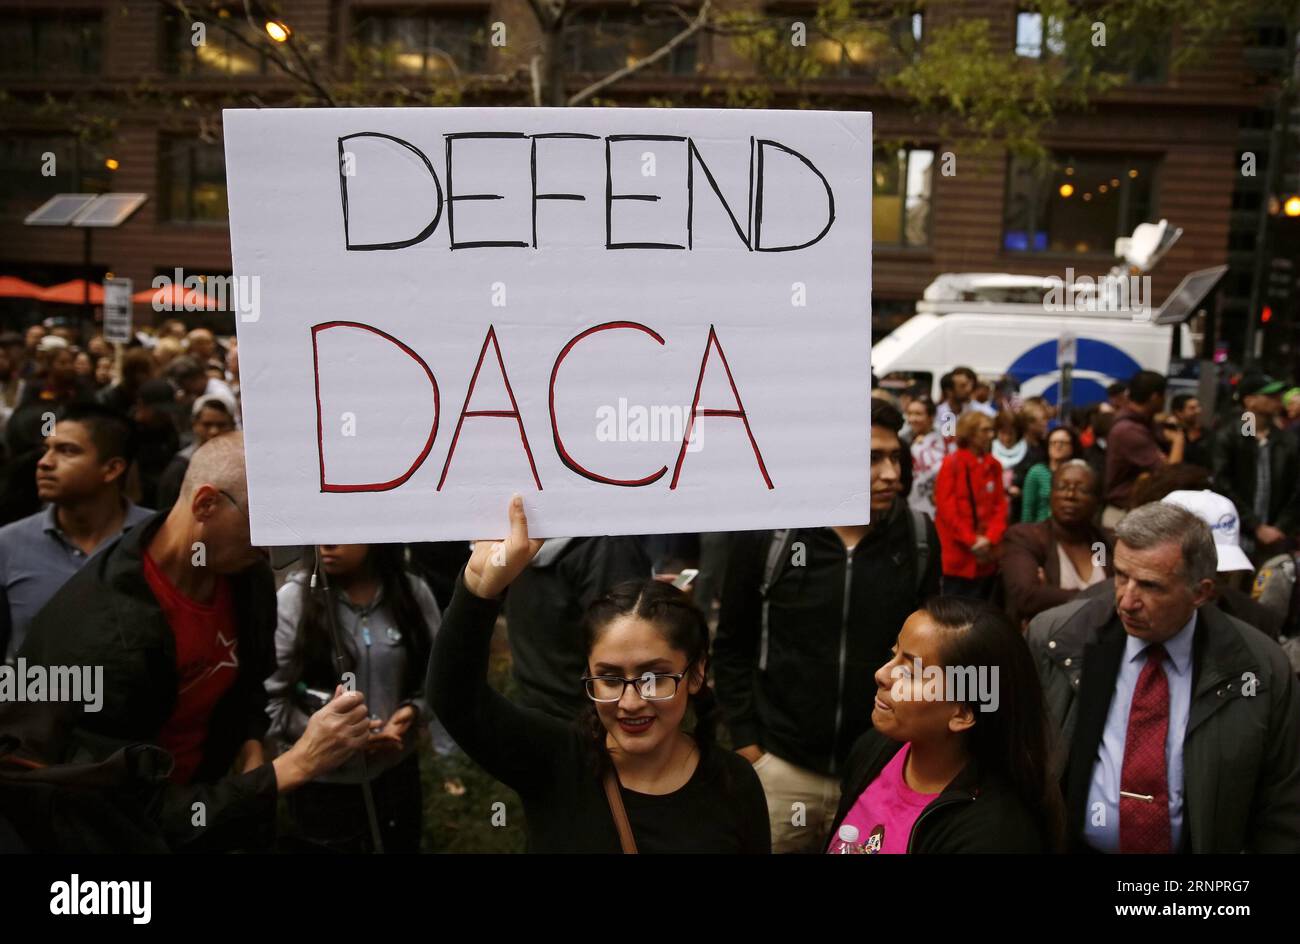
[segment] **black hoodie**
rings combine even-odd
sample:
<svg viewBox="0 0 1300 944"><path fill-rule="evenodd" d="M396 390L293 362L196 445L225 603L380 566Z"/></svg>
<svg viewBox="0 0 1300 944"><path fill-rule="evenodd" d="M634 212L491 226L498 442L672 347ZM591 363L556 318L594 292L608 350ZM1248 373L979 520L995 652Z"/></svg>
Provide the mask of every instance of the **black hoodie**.
<svg viewBox="0 0 1300 944"><path fill-rule="evenodd" d="M753 532L737 535L727 567L713 659L717 696L736 748L754 744L793 764L828 775L839 775L851 745L868 728L876 690L875 671L892 657L890 651L905 620L929 597L939 593L940 546L932 521L925 519L928 560L921 574L913 519L904 499L896 499L889 513L848 553L838 535L830 528L792 530L767 596L768 618L764 627L761 587L773 533Z"/></svg>
<svg viewBox="0 0 1300 944"><path fill-rule="evenodd" d="M972 760L945 789L919 815L912 828L907 847L908 854L1000 853L1005 854L1032 854L1052 851L1039 816L1026 806L1007 785L994 778L981 776L977 765ZM828 847L853 805L904 745L870 729L855 744L846 765L840 802L832 828L823 847Z"/></svg>

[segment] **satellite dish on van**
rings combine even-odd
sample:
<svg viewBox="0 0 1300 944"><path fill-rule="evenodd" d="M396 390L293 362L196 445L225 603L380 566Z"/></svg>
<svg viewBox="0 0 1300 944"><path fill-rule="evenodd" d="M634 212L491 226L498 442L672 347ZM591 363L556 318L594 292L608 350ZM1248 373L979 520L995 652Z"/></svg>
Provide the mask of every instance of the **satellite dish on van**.
<svg viewBox="0 0 1300 944"><path fill-rule="evenodd" d="M1177 241L1181 237L1183 230L1177 227L1171 228L1166 220L1162 219L1159 223L1142 223L1137 225L1131 236L1122 238L1116 240L1115 254L1130 266L1143 273L1151 270Z"/></svg>

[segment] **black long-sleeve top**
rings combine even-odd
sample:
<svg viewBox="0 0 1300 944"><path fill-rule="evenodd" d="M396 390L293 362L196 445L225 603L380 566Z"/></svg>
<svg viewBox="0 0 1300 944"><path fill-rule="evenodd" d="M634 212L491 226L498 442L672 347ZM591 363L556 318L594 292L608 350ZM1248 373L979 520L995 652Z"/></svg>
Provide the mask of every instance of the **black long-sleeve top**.
<svg viewBox="0 0 1300 944"><path fill-rule="evenodd" d="M491 775L520 794L526 815L530 853L619 853L618 834L593 760L594 744L577 726L560 722L536 710L517 706L487 684L489 645L500 603L474 596L459 578L431 657L426 691L431 707L460 747ZM622 788L622 797L640 853L768 853L771 849L768 816L763 789L749 762L729 751L714 749L705 752L688 784L668 795L647 795Z"/></svg>

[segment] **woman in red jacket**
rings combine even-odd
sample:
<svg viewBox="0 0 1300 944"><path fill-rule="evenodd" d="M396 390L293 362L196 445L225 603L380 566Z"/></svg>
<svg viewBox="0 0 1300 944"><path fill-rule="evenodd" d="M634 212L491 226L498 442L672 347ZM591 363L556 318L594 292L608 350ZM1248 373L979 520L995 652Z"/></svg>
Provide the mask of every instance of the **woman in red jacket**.
<svg viewBox="0 0 1300 944"><path fill-rule="evenodd" d="M956 434L958 449L946 458L937 477L935 489L936 526L942 547L943 594L988 599L998 569L997 557L1007 525L1008 504L1003 485L1001 466L989 452L995 435L993 418L971 410L958 419Z"/></svg>

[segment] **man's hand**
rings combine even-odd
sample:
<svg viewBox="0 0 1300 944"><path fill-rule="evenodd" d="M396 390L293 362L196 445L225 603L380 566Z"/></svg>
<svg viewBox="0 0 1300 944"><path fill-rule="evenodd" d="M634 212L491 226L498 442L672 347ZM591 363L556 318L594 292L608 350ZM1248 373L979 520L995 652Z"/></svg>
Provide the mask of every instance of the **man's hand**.
<svg viewBox="0 0 1300 944"><path fill-rule="evenodd" d="M262 766L265 762L263 747L261 741L252 739L244 741L235 759L232 769L238 774L243 774Z"/></svg>
<svg viewBox="0 0 1300 944"><path fill-rule="evenodd" d="M1271 525L1265 524L1259 524L1255 530L1255 536L1260 543L1264 545L1271 545L1279 542L1285 539L1286 535L1283 531Z"/></svg>
<svg viewBox="0 0 1300 944"><path fill-rule="evenodd" d="M753 744L737 749L736 753L743 757L753 765L757 763L765 753L757 744Z"/></svg>
<svg viewBox="0 0 1300 944"><path fill-rule="evenodd" d="M526 568L543 544L542 540L529 540L527 522L522 498L516 494L509 505L509 537L502 541L477 541L464 573L464 581L467 589L479 598L489 599L497 597Z"/></svg>
<svg viewBox="0 0 1300 944"><path fill-rule="evenodd" d="M311 716L304 734L290 749L275 760L278 789L283 792L293 789L341 765L357 750L364 746L369 735L368 712L361 692L345 691L341 685L336 687L334 698Z"/></svg>
<svg viewBox="0 0 1300 944"><path fill-rule="evenodd" d="M991 553L992 543L985 535L980 535L971 547L971 551L978 561L985 564L990 559Z"/></svg>

